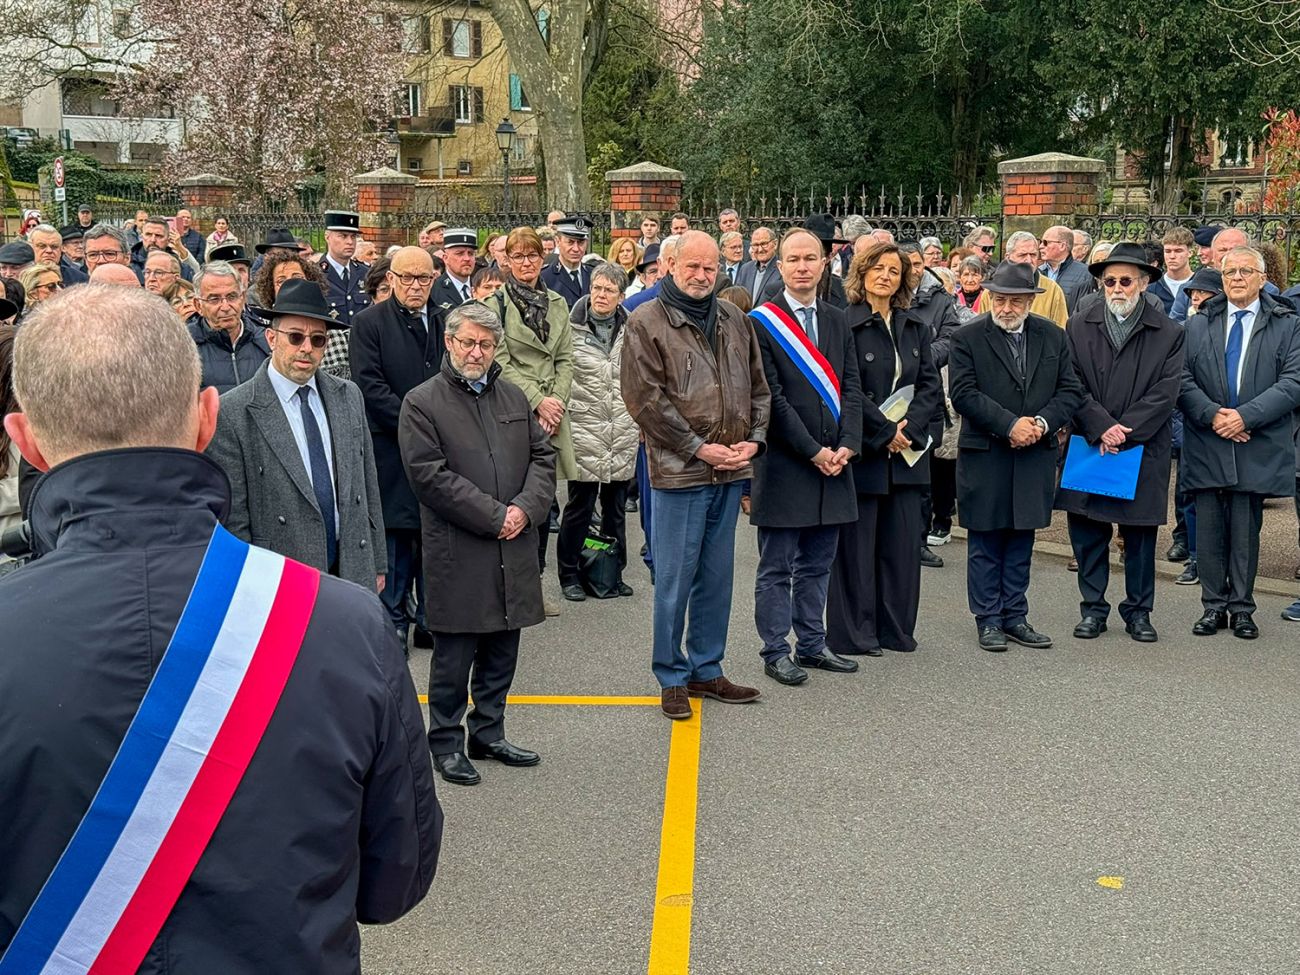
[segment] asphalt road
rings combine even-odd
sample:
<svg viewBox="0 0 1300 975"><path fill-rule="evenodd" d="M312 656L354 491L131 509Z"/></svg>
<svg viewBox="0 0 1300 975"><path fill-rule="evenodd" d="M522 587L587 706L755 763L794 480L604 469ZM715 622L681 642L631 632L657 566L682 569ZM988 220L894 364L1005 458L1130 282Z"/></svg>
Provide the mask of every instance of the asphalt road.
<svg viewBox="0 0 1300 975"><path fill-rule="evenodd" d="M1035 557L1030 620L1058 641L1054 650L978 651L965 602L963 543L943 547L947 567L925 572L918 652L865 660L856 675L815 674L802 688L784 688L763 677L751 617L756 551L751 529L741 526L727 670L732 679L761 686L765 697L751 706L703 706L689 971L695 975L1177 973L1295 973L1300 939L1300 859L1297 689L1300 685L1300 626L1277 618L1291 597L1261 595L1259 641L1191 637L1199 591L1160 579L1154 618L1162 642L1139 646L1116 629L1090 644L1070 639L1079 598L1060 558ZM439 872L427 901L398 923L363 932L365 972L509 975L648 972L671 724L654 706L517 705L508 710L509 738L544 753L542 766L517 771L482 761L483 784L472 788L438 785L447 823ZM649 669L650 585L639 563L628 575L635 597L564 605L562 616L526 633L514 693L544 695L652 695L658 692ZM423 693L428 651L414 652L411 671Z"/></svg>

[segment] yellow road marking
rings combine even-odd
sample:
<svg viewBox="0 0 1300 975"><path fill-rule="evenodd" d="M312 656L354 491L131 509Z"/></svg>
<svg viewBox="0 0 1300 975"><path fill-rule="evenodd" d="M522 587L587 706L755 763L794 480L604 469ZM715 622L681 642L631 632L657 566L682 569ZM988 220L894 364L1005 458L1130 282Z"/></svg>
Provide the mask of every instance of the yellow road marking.
<svg viewBox="0 0 1300 975"><path fill-rule="evenodd" d="M1097 879L1098 885L1108 888L1118 890L1123 888L1124 882L1124 878L1119 876L1102 876Z"/></svg>
<svg viewBox="0 0 1300 975"><path fill-rule="evenodd" d="M528 705L570 705L593 706L660 706L661 698L656 696L588 696L555 695L511 695L507 697L507 704ZM420 704L428 704L427 695L422 694L417 696Z"/></svg>
<svg viewBox="0 0 1300 975"><path fill-rule="evenodd" d="M692 718L673 723L666 780L659 862L648 971L648 975L687 975L689 969L701 725L701 702L692 700Z"/></svg>

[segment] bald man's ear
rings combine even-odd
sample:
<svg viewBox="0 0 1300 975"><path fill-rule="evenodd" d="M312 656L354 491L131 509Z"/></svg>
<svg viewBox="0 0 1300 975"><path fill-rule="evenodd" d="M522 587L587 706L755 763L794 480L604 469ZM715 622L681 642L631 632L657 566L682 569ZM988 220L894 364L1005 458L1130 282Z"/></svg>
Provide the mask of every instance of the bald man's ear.
<svg viewBox="0 0 1300 975"><path fill-rule="evenodd" d="M209 444L215 434L218 419L220 395L215 386L202 388L198 397L198 417L199 421L196 444L194 448L197 452L203 452Z"/></svg>
<svg viewBox="0 0 1300 975"><path fill-rule="evenodd" d="M41 472L47 472L51 466L46 460L37 444L29 422L23 413L9 413L4 418L4 428L24 458Z"/></svg>

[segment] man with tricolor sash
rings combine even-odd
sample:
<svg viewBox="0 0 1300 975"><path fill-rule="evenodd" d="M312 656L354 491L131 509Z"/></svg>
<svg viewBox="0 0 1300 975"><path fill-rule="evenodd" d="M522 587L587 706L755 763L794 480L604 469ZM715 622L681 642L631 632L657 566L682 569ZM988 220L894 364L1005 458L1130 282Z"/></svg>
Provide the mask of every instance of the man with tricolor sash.
<svg viewBox="0 0 1300 975"><path fill-rule="evenodd" d="M414 688L385 612L374 593L240 540L219 526L230 507L230 487L221 467L201 453L213 434L219 407L215 389L199 389L200 365L193 342L162 298L89 283L54 297L25 322L15 348L14 387L23 412L5 417L6 429L27 459L46 473L29 499L34 560L0 582L0 610L13 643L0 656L0 933L0 973L206 974L360 973L359 923L393 922L424 898L435 870L442 824Z"/></svg>
<svg viewBox="0 0 1300 975"><path fill-rule="evenodd" d="M857 519L857 502L850 462L861 442L861 388L853 341L841 311L816 296L826 260L820 238L804 228L789 230L781 241L779 271L784 288L774 299L755 308L751 314L772 399L767 452L755 460L751 520L757 527L760 558L755 587L755 622L761 640L766 675L781 683L794 686L807 680L807 667L843 673L855 672L859 665L828 650L823 619L832 562L836 552L840 525ZM796 638L792 660L789 639L792 628Z"/></svg>

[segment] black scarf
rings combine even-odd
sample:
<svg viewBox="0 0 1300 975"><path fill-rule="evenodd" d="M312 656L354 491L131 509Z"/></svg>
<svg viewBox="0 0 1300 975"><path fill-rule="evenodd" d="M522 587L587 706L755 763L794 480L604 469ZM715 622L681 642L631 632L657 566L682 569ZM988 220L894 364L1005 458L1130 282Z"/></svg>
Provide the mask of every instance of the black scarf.
<svg viewBox="0 0 1300 975"><path fill-rule="evenodd" d="M711 292L704 298L696 299L679 289L670 275L661 279L660 298L667 306L674 308L683 313L691 323L702 331L711 349L715 344L717 311L718 304L715 293Z"/></svg>
<svg viewBox="0 0 1300 975"><path fill-rule="evenodd" d="M513 274L507 274L504 285L505 290L518 311L525 325L535 333L544 345L548 340L550 327L547 317L549 309L549 294L544 284L537 287L524 284L516 279Z"/></svg>

